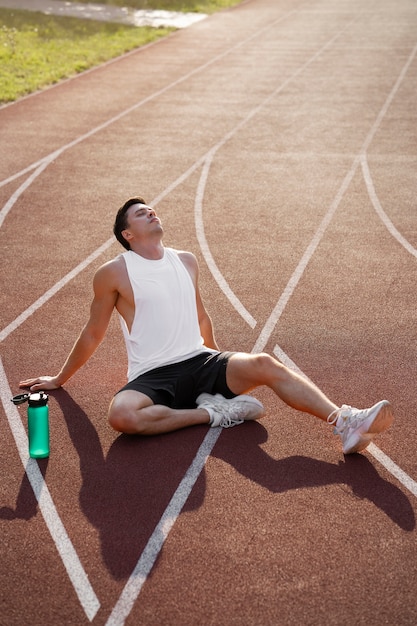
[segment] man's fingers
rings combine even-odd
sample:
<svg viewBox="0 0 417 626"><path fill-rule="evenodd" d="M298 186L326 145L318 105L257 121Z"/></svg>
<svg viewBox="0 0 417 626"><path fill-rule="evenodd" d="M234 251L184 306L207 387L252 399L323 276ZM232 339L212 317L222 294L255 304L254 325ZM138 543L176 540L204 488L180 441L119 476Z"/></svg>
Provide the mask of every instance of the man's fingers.
<svg viewBox="0 0 417 626"><path fill-rule="evenodd" d="M59 388L53 381L53 377L41 377L28 379L24 380L19 383L19 388L29 388L30 391L47 390L51 390Z"/></svg>
<svg viewBox="0 0 417 626"><path fill-rule="evenodd" d="M33 380L24 380L19 383L19 387L22 388L28 388L32 386L30 385L33 385L35 381Z"/></svg>

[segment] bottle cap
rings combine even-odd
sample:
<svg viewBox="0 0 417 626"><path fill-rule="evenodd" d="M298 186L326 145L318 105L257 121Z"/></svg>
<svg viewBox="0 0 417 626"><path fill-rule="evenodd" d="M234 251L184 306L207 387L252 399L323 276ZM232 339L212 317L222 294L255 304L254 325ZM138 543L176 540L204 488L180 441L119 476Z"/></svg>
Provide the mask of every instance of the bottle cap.
<svg viewBox="0 0 417 626"><path fill-rule="evenodd" d="M46 394L42 391L38 392L32 393L29 396L28 400L29 406L44 406L47 404L48 400L48 395Z"/></svg>

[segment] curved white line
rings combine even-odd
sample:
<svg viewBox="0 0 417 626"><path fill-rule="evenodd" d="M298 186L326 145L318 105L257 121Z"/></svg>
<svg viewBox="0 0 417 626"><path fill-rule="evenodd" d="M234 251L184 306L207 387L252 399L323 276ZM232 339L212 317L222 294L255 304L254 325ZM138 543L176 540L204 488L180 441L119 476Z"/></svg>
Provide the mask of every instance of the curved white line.
<svg viewBox="0 0 417 626"><path fill-rule="evenodd" d="M391 91L385 101L371 129L366 138L361 150L361 154L366 153L375 135L393 100L396 95L401 84L417 52L417 44L411 52L398 77Z"/></svg>
<svg viewBox="0 0 417 626"><path fill-rule="evenodd" d="M229 300L235 309L248 324L253 329L256 325L256 321L233 292L228 283L219 269L211 253L205 234L203 215L203 202L206 184L209 172L213 158L219 146L217 146L210 151L204 163L197 190L194 209L196 233L200 248L204 258L210 271L220 288Z"/></svg>
<svg viewBox="0 0 417 626"><path fill-rule="evenodd" d="M7 215L14 205L20 196L32 183L46 168L49 165L50 161L45 159L37 168L32 175L27 178L12 195L3 207L0 213L0 229ZM26 172L29 170L27 168Z"/></svg>
<svg viewBox="0 0 417 626"><path fill-rule="evenodd" d="M417 249L412 246L408 241L397 229L385 213L380 203L376 193L367 160L367 155L365 153L361 155L360 159L363 176L370 200L376 212L390 233L406 250L416 258L417 258Z"/></svg>

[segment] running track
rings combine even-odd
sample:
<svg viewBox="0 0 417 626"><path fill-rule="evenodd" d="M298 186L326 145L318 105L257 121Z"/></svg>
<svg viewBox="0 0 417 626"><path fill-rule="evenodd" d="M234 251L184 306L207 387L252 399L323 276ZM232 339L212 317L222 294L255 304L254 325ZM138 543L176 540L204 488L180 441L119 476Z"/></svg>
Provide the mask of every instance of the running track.
<svg viewBox="0 0 417 626"><path fill-rule="evenodd" d="M416 303L417 9L414 0L250 0L234 10L223 12L155 44L0 110L0 158L2 302L0 390L2 395L0 524L2 541L0 624L127 624L147 626L381 624L413 625L417 622ZM52 453L48 461L28 460L24 410L10 404L20 379L58 370L88 314L92 276L97 267L120 251L110 236L115 210L131 194L140 194L156 207L165 224L166 245L193 250L200 260L202 292L223 348L271 352L319 384L336 402L364 406L386 396L395 408L396 424L364 454L343 458L339 442L324 424L286 408L268 389L255 392L268 408L265 420L222 432L201 427L145 439L117 435L106 425L105 412L113 392L124 383L126 365L118 322L114 318L105 341L85 368L50 399Z"/></svg>

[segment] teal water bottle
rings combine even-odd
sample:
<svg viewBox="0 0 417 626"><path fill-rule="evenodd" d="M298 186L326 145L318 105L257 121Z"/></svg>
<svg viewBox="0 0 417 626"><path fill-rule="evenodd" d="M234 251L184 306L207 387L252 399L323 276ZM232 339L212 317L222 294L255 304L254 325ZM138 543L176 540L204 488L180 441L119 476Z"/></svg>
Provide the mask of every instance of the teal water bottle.
<svg viewBox="0 0 417 626"><path fill-rule="evenodd" d="M47 405L48 399L48 395L41 391L35 393L31 393L28 398L28 427L29 449L29 454L31 458L44 458L48 457L50 452L49 437L49 410Z"/></svg>

